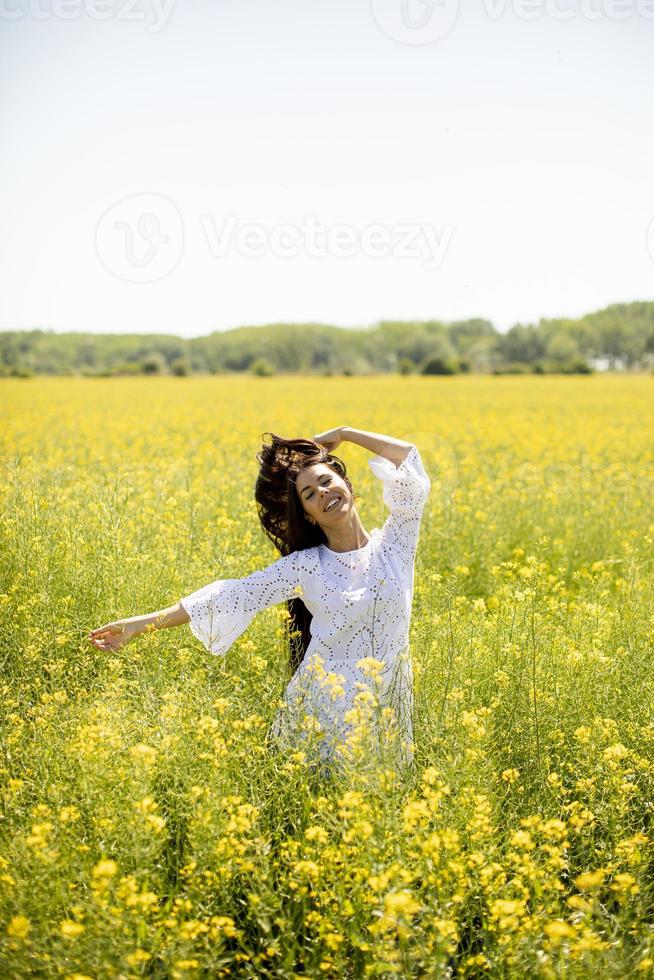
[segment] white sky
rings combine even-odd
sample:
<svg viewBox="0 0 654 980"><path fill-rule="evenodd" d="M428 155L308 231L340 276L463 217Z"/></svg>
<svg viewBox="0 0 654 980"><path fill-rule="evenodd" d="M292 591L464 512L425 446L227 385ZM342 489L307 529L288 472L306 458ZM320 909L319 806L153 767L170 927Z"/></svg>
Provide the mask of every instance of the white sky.
<svg viewBox="0 0 654 980"><path fill-rule="evenodd" d="M42 328L100 332L162 332L191 337L242 324L311 321L355 326L386 319L489 317L499 329L545 316L578 315L614 302L653 298L654 261L648 248L648 229L654 213L654 0L460 0L438 0L432 9L421 0L64 0L0 0L0 213L0 329ZM332 232L329 249L312 240L307 220ZM381 224L388 238L374 249L363 230ZM249 225L259 226L259 252L243 238ZM234 232L218 255L216 240L229 220ZM275 234L293 254L282 256Z"/></svg>

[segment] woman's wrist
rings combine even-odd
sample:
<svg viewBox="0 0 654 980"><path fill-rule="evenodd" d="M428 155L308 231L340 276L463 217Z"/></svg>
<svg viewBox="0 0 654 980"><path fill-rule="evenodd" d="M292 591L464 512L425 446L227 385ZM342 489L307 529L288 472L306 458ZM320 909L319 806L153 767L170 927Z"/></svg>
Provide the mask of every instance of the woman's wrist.
<svg viewBox="0 0 654 980"><path fill-rule="evenodd" d="M168 627L169 623L168 610L159 610L154 612L133 617L123 620L123 622L133 636L138 636L146 632Z"/></svg>
<svg viewBox="0 0 654 980"><path fill-rule="evenodd" d="M154 612L124 620L125 624L129 624L133 635L139 635L149 630L176 627L190 622L190 618L180 601L176 604Z"/></svg>
<svg viewBox="0 0 654 980"><path fill-rule="evenodd" d="M146 614L123 619L122 624L129 632L131 636L138 636L144 633L149 628L156 629L156 614Z"/></svg>

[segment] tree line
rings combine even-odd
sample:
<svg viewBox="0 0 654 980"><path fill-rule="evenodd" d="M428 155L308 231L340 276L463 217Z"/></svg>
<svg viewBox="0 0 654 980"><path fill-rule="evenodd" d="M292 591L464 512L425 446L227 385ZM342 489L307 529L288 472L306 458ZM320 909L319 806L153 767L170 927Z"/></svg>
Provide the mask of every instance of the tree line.
<svg viewBox="0 0 654 980"><path fill-rule="evenodd" d="M537 324L516 324L502 334L485 318L456 321L381 321L365 328L346 328L317 323L244 326L189 339L170 335L63 333L40 329L0 332L0 376L28 377L41 374L101 376L155 374L185 375L242 372L263 376L279 373L334 374L415 373L441 375L464 373L589 373L598 369L641 371L654 370L654 302L634 302L626 304L615 304L577 319L541 319Z"/></svg>

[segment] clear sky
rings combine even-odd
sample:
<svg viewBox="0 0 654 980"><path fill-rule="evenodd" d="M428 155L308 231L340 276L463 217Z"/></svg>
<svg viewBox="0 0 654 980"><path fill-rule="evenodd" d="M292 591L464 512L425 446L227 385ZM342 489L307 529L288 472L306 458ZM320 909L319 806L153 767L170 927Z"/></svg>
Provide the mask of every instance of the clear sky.
<svg viewBox="0 0 654 980"><path fill-rule="evenodd" d="M579 315L615 302L654 298L654 231L654 0L460 0L310 0L0 0L0 214L0 329L46 329L100 332L166 332L191 337L242 324L309 321L355 326L387 319L488 317L501 329L544 316Z"/></svg>

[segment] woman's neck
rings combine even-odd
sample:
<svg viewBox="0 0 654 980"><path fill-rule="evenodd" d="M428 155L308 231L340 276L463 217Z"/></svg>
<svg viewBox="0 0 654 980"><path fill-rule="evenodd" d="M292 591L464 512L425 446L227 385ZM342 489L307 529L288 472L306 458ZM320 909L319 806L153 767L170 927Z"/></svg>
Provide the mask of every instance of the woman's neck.
<svg viewBox="0 0 654 980"><path fill-rule="evenodd" d="M327 545L331 550L344 552L358 549L365 546L370 538L370 534L366 531L357 515L355 520L354 518L348 527L333 529L327 535Z"/></svg>

